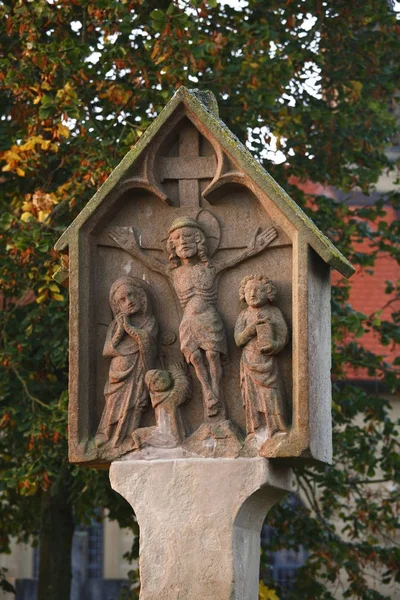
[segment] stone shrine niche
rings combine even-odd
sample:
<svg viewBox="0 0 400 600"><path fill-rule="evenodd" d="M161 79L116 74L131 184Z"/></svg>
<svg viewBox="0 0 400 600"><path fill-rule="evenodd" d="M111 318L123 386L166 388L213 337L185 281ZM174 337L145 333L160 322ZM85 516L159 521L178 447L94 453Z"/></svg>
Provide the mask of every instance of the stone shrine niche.
<svg viewBox="0 0 400 600"><path fill-rule="evenodd" d="M55 249L69 255L70 305L70 376L69 443L70 461L101 467L120 457L149 461L164 458L257 457L331 461L330 400L330 267L349 277L353 268L219 120L215 98L208 92L190 91L182 87L59 240Z"/></svg>

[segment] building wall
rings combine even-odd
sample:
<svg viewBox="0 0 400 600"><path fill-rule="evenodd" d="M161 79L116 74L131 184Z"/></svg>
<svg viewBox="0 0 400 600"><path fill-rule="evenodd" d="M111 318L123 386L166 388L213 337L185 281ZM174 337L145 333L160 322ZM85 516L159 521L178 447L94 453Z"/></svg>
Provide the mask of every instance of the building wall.
<svg viewBox="0 0 400 600"><path fill-rule="evenodd" d="M102 522L98 523L94 521L90 527L77 529L74 534L72 556L72 568L73 574L71 590L71 600L107 600L118 597L118 591L128 580L128 571L137 568L137 564L129 564L122 556L132 548L132 531L119 528L117 522L106 519ZM37 549L25 544L19 544L13 541L10 555L0 555L0 565L8 570L9 581L17 588L17 598L11 593L0 592L0 600L35 600L38 571Z"/></svg>

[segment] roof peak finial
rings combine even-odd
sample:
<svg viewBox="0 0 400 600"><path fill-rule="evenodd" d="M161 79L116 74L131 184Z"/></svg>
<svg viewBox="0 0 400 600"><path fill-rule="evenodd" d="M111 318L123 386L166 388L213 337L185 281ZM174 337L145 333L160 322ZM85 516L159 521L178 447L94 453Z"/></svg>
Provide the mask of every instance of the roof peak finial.
<svg viewBox="0 0 400 600"><path fill-rule="evenodd" d="M217 119L219 115L219 109L217 101L215 96L212 91L206 90L201 90L197 88L187 90L192 94L204 105L206 109L214 115Z"/></svg>

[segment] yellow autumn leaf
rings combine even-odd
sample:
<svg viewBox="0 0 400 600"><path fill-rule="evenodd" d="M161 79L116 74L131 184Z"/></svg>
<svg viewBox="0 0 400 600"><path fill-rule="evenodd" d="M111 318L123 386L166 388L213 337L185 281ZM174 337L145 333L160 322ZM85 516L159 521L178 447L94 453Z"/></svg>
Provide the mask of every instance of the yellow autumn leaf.
<svg viewBox="0 0 400 600"><path fill-rule="evenodd" d="M26 142L21 146L21 150L23 151L27 151L35 149L35 146L38 141L39 141L39 144L42 140L42 138L39 138L39 140L37 136L33 136Z"/></svg>
<svg viewBox="0 0 400 600"><path fill-rule="evenodd" d="M46 220L50 213L50 212L39 210L38 213L38 218L37 216L38 221L42 223L43 222Z"/></svg>
<svg viewBox="0 0 400 600"><path fill-rule="evenodd" d="M71 98L75 99L77 98L77 94L72 85L68 82L67 82L63 88L58 90L56 94L56 98L65 100L65 96Z"/></svg>
<svg viewBox="0 0 400 600"><path fill-rule="evenodd" d="M350 82L349 82L354 91L359 95L360 95L363 88L363 83L359 81L355 80L350 80Z"/></svg>
<svg viewBox="0 0 400 600"><path fill-rule="evenodd" d="M52 283L48 286L51 291L57 293L61 290L60 289L56 283Z"/></svg>
<svg viewBox="0 0 400 600"><path fill-rule="evenodd" d="M70 135L70 129L66 126L62 124L58 124L57 128L61 136L66 137L64 138L68 139Z"/></svg>
<svg viewBox="0 0 400 600"><path fill-rule="evenodd" d="M20 220L24 222L26 222L30 220L33 216L31 212L27 212L27 211L21 214Z"/></svg>
<svg viewBox="0 0 400 600"><path fill-rule="evenodd" d="M16 170L16 172L20 177L24 177L25 175L25 171L22 169L18 167Z"/></svg>
<svg viewBox="0 0 400 600"><path fill-rule="evenodd" d="M6 164L3 168L2 166L2 171L4 172L11 171L11 164Z"/></svg>
<svg viewBox="0 0 400 600"><path fill-rule="evenodd" d="M47 298L47 293L42 293L44 294L40 294L36 299L36 302L39 304L46 300Z"/></svg>
<svg viewBox="0 0 400 600"><path fill-rule="evenodd" d="M47 150L49 147L51 143L51 140L45 140L43 141L42 141L41 145L41 149L43 150Z"/></svg>
<svg viewBox="0 0 400 600"><path fill-rule="evenodd" d="M28 201L25 201L22 205L22 211L25 212L31 212L33 207L33 206L32 202Z"/></svg>
<svg viewBox="0 0 400 600"><path fill-rule="evenodd" d="M259 584L259 600L279 600L279 598L276 593L275 590L273 590L269 588L261 581Z"/></svg>
<svg viewBox="0 0 400 600"><path fill-rule="evenodd" d="M169 54L164 54L157 58L157 60L155 62L156 66L157 65L164 61L168 58Z"/></svg>
<svg viewBox="0 0 400 600"><path fill-rule="evenodd" d="M41 101L42 95L38 95L33 101L33 104L36 105L40 103Z"/></svg>
<svg viewBox="0 0 400 600"><path fill-rule="evenodd" d="M53 295L52 293L52 298L57 301L62 301L64 300L64 296L58 293L54 293Z"/></svg>
<svg viewBox="0 0 400 600"><path fill-rule="evenodd" d="M11 150L4 152L4 159L8 161L15 161L17 162L21 160L21 157L15 152Z"/></svg>

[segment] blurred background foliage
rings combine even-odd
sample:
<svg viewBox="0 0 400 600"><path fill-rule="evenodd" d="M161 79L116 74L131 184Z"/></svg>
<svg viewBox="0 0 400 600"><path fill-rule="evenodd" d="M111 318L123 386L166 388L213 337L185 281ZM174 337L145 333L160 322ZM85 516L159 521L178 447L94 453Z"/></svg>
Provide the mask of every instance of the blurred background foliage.
<svg viewBox="0 0 400 600"><path fill-rule="evenodd" d="M69 600L70 558L73 526L90 521L99 506L108 509L110 517L138 532L130 507L109 487L107 474L78 467L67 463L67 291L52 279L60 260L51 247L127 152L132 147L181 84L214 91L223 120L358 269L374 270L381 254L400 261L399 194L392 192L360 208L346 201L355 189L369 195L383 170L394 167L385 150L391 144L397 128L393 110L400 73L399 39L400 24L388 0L250 0L233 6L214 0L2 0L0 39L0 281L1 285L0 348L0 551L7 551L11 537L40 542L39 600ZM270 550L307 548L308 559L297 575L296 592L284 592L272 577L260 587L260 597L334 599L339 585L345 598L377 599L391 597L375 590L378 584L392 590L400 559L396 530L399 474L398 434L387 395L399 392L399 359L391 362L361 346L364 333L373 330L384 348L394 349L400 340L399 313L393 310L390 320L357 312L349 305L349 282L336 278L332 300L333 316L334 464L324 469L296 468L296 475L303 505L278 505L270 518ZM384 393L369 393L364 386L348 381L353 368L362 368ZM321 183L322 192L309 200L299 182ZM387 282L387 302L399 297L398 281ZM342 191L341 202L323 193L326 186ZM384 216L390 208L397 216L389 222Z"/></svg>

